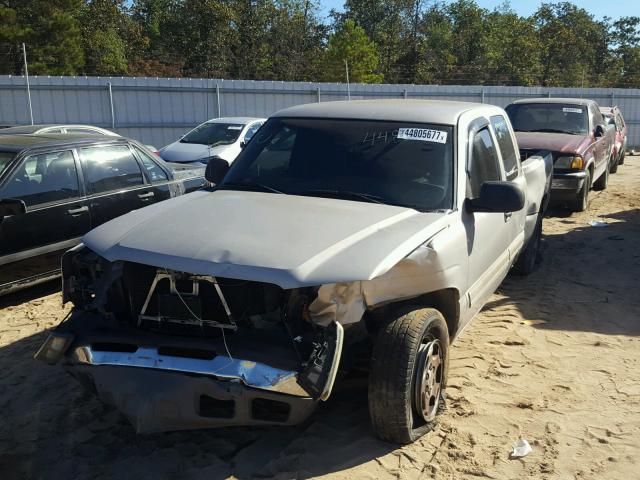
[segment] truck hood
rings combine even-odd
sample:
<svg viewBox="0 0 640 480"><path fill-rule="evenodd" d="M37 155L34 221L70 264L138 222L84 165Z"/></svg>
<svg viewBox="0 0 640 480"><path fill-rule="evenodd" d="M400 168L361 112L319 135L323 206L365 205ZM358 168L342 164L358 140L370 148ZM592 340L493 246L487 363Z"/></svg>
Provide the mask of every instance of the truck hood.
<svg viewBox="0 0 640 480"><path fill-rule="evenodd" d="M533 132L516 132L516 137L518 142L519 148L529 150L538 149L571 154L584 154L587 148L593 141L589 135L578 135L555 133Z"/></svg>
<svg viewBox="0 0 640 480"><path fill-rule="evenodd" d="M191 162L216 155L220 156L224 156L225 151L228 150L231 145L219 145L211 148L207 145L202 144L182 143L178 141L164 147L159 151L160 155L165 161L174 162Z"/></svg>
<svg viewBox="0 0 640 480"><path fill-rule="evenodd" d="M86 246L109 261L130 261L178 271L271 283L286 289L300 287L372 279L386 272L415 249L447 226L451 216L444 212L423 213L407 208L344 200L253 192L202 190L169 200L126 214L91 231L82 240Z"/></svg>

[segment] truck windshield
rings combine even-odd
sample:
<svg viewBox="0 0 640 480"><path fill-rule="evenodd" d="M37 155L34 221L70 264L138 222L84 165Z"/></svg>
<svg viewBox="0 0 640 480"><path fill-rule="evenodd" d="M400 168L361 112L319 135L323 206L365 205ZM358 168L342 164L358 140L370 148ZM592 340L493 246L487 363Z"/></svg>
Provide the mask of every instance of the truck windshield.
<svg viewBox="0 0 640 480"><path fill-rule="evenodd" d="M8 167L15 156L15 152L0 152L0 177L4 171Z"/></svg>
<svg viewBox="0 0 640 480"><path fill-rule="evenodd" d="M583 105L559 104L553 104L549 103L543 104L511 104L506 109L515 131L526 132L537 132L560 133L575 134L584 135L588 134L589 127L587 107Z"/></svg>
<svg viewBox="0 0 640 480"><path fill-rule="evenodd" d="M238 138L245 125L240 124L218 123L208 122L198 126L183 137L180 141L182 143L201 144L214 146L234 143Z"/></svg>
<svg viewBox="0 0 640 480"><path fill-rule="evenodd" d="M396 122L333 119L273 118L266 123L242 152L218 188L223 189L245 189L305 196L328 197L409 207L422 211L453 208L453 131L451 126Z"/></svg>

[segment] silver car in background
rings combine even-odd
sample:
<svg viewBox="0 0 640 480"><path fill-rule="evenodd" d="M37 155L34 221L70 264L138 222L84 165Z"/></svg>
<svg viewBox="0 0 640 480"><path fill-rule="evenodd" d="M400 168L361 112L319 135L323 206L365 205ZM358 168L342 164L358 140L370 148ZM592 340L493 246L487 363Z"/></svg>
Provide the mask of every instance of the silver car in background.
<svg viewBox="0 0 640 480"><path fill-rule="evenodd" d="M160 156L166 161L182 163L188 163L197 162L206 163L207 159L213 156L222 158L231 164L245 145L258 130L265 120L264 118L243 117L222 117L209 120L199 125L178 140L160 149Z"/></svg>
<svg viewBox="0 0 640 480"><path fill-rule="evenodd" d="M90 125L74 124L42 124L40 125L32 125L16 126L2 129L1 134L11 135L24 134L42 135L45 134L63 134L67 133L74 134L84 134L101 135L113 137L117 137L121 135L106 129Z"/></svg>

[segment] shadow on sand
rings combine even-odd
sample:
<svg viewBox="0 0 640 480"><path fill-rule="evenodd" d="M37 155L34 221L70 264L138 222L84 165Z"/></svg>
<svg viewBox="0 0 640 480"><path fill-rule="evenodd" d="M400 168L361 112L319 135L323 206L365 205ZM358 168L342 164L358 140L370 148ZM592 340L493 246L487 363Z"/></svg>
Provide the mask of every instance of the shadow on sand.
<svg viewBox="0 0 640 480"><path fill-rule="evenodd" d="M320 407L305 424L296 427L248 428L244 427L138 435L122 415L103 404L85 390L59 366L49 367L32 359L34 353L46 337L46 331L21 339L0 349L0 406L3 420L0 424L0 479L7 480L30 478L85 478L222 479L232 475L240 479L283 475L287 478L308 478L345 470L384 455L397 447L375 439L371 431L367 407L366 378L347 378L337 385L331 399Z"/></svg>
<svg viewBox="0 0 640 480"><path fill-rule="evenodd" d="M581 331L615 335L640 335L640 295L638 291L640 284L640 208L606 215L598 216L607 223L607 227L594 227L587 223L565 233L545 235L543 242L543 260L537 271L527 278L509 277L500 288L503 298L491 302L484 308L493 309L505 304L515 304L525 318L543 320L534 327L544 329Z"/></svg>

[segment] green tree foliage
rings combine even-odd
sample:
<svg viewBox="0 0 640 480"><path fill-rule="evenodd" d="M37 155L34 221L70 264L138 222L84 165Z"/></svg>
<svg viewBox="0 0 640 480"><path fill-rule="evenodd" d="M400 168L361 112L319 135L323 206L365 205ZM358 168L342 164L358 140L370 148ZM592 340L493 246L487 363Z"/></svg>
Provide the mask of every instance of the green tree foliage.
<svg viewBox="0 0 640 480"><path fill-rule="evenodd" d="M610 41L613 43L612 66L609 72L610 78L617 86L638 88L640 85L640 17L623 17L613 23L610 30Z"/></svg>
<svg viewBox="0 0 640 480"><path fill-rule="evenodd" d="M506 3L502 6L486 15L486 31L484 43L486 49L487 77L494 82L509 85L520 85L527 86L536 85L541 74L541 65L540 60L541 42L540 38L536 33L534 19L520 17Z"/></svg>
<svg viewBox="0 0 640 480"><path fill-rule="evenodd" d="M131 21L129 17L123 14L124 10L124 0L89 0L83 7L80 13L80 22L82 30L83 44L85 59L85 70L98 75L113 75L126 73L128 68L127 53L127 46L128 32L131 28Z"/></svg>
<svg viewBox="0 0 640 480"><path fill-rule="evenodd" d="M345 0L343 8L324 19L320 14L319 0L0 0L0 74L22 74L21 42L26 42L31 74L168 76L183 76L267 80L345 80L344 60L349 61L351 81L406 83L632 87L640 88L640 17L596 19L576 2L543 3L529 18L518 15L507 2L492 10L479 7L475 0Z"/></svg>
<svg viewBox="0 0 640 480"><path fill-rule="evenodd" d="M376 72L379 60L377 54L375 44L367 36L363 28L356 25L353 20L348 19L341 26L329 39L325 60L325 73L327 81L346 81L346 61L349 69L350 81L360 83L379 83L384 76Z"/></svg>
<svg viewBox="0 0 640 480"><path fill-rule="evenodd" d="M35 74L68 75L74 75L80 71L84 64L84 54L82 46L82 37L78 17L83 4L83 0L5 0L5 6L15 11L18 29L22 31L25 35L15 37L9 41L17 47L23 40L28 46L30 73Z"/></svg>
<svg viewBox="0 0 640 480"><path fill-rule="evenodd" d="M22 60L20 44L25 41L31 32L29 28L23 26L19 20L16 10L6 5L0 4L0 74L17 74L21 73L22 67Z"/></svg>
<svg viewBox="0 0 640 480"><path fill-rule="evenodd" d="M601 65L608 60L603 56L603 45L606 41L607 33L606 25L601 22L596 22L587 11L567 2L553 4L543 4L533 16L541 45L540 54L540 59L542 70L541 84L552 86L583 86L587 87L594 83L599 85L603 80L598 77L603 73Z"/></svg>
<svg viewBox="0 0 640 480"><path fill-rule="evenodd" d="M375 44L379 61L379 72L385 72L385 81L394 82L402 81L405 67L400 60L404 53L403 38L406 33L406 25L403 18L407 8L405 0L345 0L345 13L333 15L336 23L335 27L338 31L345 22L350 20L363 29L367 37Z"/></svg>

